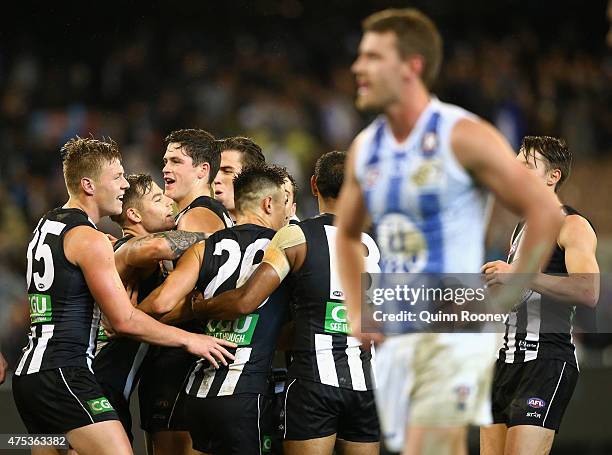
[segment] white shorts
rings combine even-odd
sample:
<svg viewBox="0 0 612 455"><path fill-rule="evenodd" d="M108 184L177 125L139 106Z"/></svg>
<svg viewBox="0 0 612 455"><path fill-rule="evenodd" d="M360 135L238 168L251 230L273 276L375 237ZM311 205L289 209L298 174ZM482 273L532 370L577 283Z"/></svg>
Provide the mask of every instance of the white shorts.
<svg viewBox="0 0 612 455"><path fill-rule="evenodd" d="M402 451L407 426L440 427L490 424L492 420L490 393L498 334L451 334L418 333L390 337L376 350L376 398L382 434L390 451Z"/></svg>

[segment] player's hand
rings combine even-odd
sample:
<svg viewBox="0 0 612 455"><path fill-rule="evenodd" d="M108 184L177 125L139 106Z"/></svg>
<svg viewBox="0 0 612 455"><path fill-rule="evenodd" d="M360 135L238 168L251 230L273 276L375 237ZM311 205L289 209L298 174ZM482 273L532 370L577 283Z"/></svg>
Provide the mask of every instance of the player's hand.
<svg viewBox="0 0 612 455"><path fill-rule="evenodd" d="M485 264L481 267L481 271L485 276L485 281L488 288L495 285L506 285L511 278L513 269L511 265L503 261L497 260Z"/></svg>
<svg viewBox="0 0 612 455"><path fill-rule="evenodd" d="M118 239L111 234L108 234L107 232L106 236L109 240L113 246L113 248Z"/></svg>
<svg viewBox="0 0 612 455"><path fill-rule="evenodd" d="M195 334L191 334L190 338L187 345L187 350L191 353L200 357L207 359L214 368L218 369L219 365L218 361L226 367L228 364L226 359L233 360L235 359L234 355L229 352L226 348L237 348L236 344L225 340L206 335Z"/></svg>
<svg viewBox="0 0 612 455"><path fill-rule="evenodd" d="M0 385L4 383L6 377L6 373L8 368L8 364L2 354L0 352Z"/></svg>
<svg viewBox="0 0 612 455"><path fill-rule="evenodd" d="M109 340L118 337L117 333L116 333L107 317L103 314L102 314L101 318L100 323L106 335Z"/></svg>

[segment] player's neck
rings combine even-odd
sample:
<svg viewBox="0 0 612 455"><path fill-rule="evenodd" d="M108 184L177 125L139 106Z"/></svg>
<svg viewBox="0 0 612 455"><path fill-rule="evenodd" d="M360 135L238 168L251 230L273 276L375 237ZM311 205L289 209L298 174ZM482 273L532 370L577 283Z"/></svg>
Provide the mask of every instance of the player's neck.
<svg viewBox="0 0 612 455"><path fill-rule="evenodd" d="M62 207L67 208L74 208L79 209L85 212L90 219L97 225L102 217L107 215L102 215L98 206L91 197L83 196L70 196L68 202Z"/></svg>
<svg viewBox="0 0 612 455"><path fill-rule="evenodd" d="M132 224L134 225L124 226L122 227L122 231L124 236L129 235L136 237L145 236L151 234L141 225L143 224Z"/></svg>
<svg viewBox="0 0 612 455"><path fill-rule="evenodd" d="M229 213L232 220L236 221L238 214L236 210L235 211L235 207L234 209L228 210Z"/></svg>
<svg viewBox="0 0 612 455"><path fill-rule="evenodd" d="M409 136L421 115L431 100L431 96L424 86L420 84L406 91L402 99L388 107L385 113L387 119L391 130L397 142L402 142Z"/></svg>
<svg viewBox="0 0 612 455"><path fill-rule="evenodd" d="M261 226L270 228L271 226L269 222L265 218L259 214L250 210L242 212L238 212L236 218L236 225L249 224L253 224Z"/></svg>
<svg viewBox="0 0 612 455"><path fill-rule="evenodd" d="M324 214L322 213L327 213L331 214L336 215L336 205L337 199L331 198L324 198L319 195L318 194L317 199L318 199L319 213Z"/></svg>
<svg viewBox="0 0 612 455"><path fill-rule="evenodd" d="M180 211L184 209L192 203L196 199L199 197L204 196L212 197L213 192L211 186L207 183L203 183L201 184L197 184L183 197L175 201L177 205L178 210Z"/></svg>

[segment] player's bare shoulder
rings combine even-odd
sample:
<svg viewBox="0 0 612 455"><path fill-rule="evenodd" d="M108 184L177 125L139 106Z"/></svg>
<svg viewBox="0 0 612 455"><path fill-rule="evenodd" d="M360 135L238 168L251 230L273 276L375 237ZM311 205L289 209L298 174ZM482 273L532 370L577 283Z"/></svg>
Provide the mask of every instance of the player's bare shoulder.
<svg viewBox="0 0 612 455"><path fill-rule="evenodd" d="M74 265L78 265L82 259L88 256L95 257L99 254L112 253L112 245L107 235L91 226L82 225L74 227L67 232L64 237L64 253L68 261Z"/></svg>

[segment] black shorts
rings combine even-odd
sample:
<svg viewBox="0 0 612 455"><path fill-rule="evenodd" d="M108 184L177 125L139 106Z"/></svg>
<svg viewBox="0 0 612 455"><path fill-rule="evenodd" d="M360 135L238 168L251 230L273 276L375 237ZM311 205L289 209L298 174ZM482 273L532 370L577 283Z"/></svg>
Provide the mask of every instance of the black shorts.
<svg viewBox="0 0 612 455"><path fill-rule="evenodd" d="M558 432L562 418L575 389L579 373L575 366L564 361L555 359L538 359L516 364L510 364L497 360L492 389L492 406L494 423L503 423L510 427L520 425L529 425L542 427L554 430Z"/></svg>
<svg viewBox="0 0 612 455"><path fill-rule="evenodd" d="M130 410L130 397L139 380L142 369L142 362L147 358L146 354L151 347L147 344L127 338L112 339L99 351L95 357L92 365L96 379L113 407L116 411L125 430L131 442L133 442L132 425L132 418Z"/></svg>
<svg viewBox="0 0 612 455"><path fill-rule="evenodd" d="M199 358L180 348L159 347L151 351L143 366L138 390L140 413L141 428L150 433L161 431L188 431L187 420L184 409L185 386L192 367Z"/></svg>
<svg viewBox="0 0 612 455"><path fill-rule="evenodd" d="M191 427L189 431L193 442L193 448L206 453L216 455L256 455L272 453L270 408L270 400L263 395L245 394L205 398L199 398L191 396L186 397L186 410L190 418Z"/></svg>
<svg viewBox="0 0 612 455"><path fill-rule="evenodd" d="M340 439L353 442L378 442L380 438L380 431L373 391L356 391L322 384L302 379L289 379L285 394L284 423L284 440L306 440L324 437L334 434Z"/></svg>
<svg viewBox="0 0 612 455"><path fill-rule="evenodd" d="M15 403L22 419L27 429L30 434L62 434L71 430L99 422L111 420L118 420L118 416L103 393L93 374L89 369L82 367L64 367L21 376L13 376L12 386Z"/></svg>

